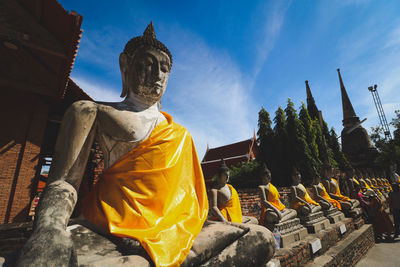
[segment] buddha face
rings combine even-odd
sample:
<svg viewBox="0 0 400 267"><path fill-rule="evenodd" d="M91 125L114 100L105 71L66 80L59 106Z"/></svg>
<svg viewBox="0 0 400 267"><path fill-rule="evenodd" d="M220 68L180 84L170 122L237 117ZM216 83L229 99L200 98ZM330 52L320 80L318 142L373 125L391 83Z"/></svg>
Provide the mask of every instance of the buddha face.
<svg viewBox="0 0 400 267"><path fill-rule="evenodd" d="M225 171L221 173L218 176L218 183L221 185L225 185L229 180L229 171Z"/></svg>
<svg viewBox="0 0 400 267"><path fill-rule="evenodd" d="M171 62L167 54L155 48L144 48L137 51L133 56L129 56L123 52L120 56L120 65L124 88L128 89L128 94L134 94L143 102L151 105L159 101L165 91L167 84L170 71Z"/></svg>
<svg viewBox="0 0 400 267"><path fill-rule="evenodd" d="M269 170L267 170L261 173L261 180L264 185L266 185L270 183L271 179L271 174Z"/></svg>
<svg viewBox="0 0 400 267"><path fill-rule="evenodd" d="M301 177L300 173L296 172L297 173L292 174L292 178L293 184L297 185L297 184L301 183Z"/></svg>

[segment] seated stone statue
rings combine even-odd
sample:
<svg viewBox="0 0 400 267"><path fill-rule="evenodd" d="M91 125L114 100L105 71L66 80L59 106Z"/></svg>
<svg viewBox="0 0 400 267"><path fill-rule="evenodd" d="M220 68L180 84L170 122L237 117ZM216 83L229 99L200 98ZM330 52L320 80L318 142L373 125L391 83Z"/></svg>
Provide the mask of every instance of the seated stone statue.
<svg viewBox="0 0 400 267"><path fill-rule="evenodd" d="M297 213L295 210L287 208L285 206L280 200L280 195L276 187L270 183L271 179L271 173L269 169L263 164L260 172L262 185L259 186L259 190L261 203L260 225L271 224L275 224L287 221L293 219L297 217Z"/></svg>
<svg viewBox="0 0 400 267"><path fill-rule="evenodd" d="M275 250L274 239L270 231L258 225L247 225L206 221L208 213L208 202L202 171L192 139L188 131L173 121L171 116L158 110L158 105L165 90L172 65L172 55L163 43L157 41L152 22L142 35L129 40L119 58L123 89L121 97L126 99L119 103L97 103L89 101L78 101L67 110L61 125L47 187L39 205L32 235L20 252L17 266L72 266L85 265L98 266L118 264L128 266L198 266L202 265L217 266L224 264L231 266L261 266L271 258ZM104 153L105 171L93 189L83 202L82 223L66 228L77 200L77 195L91 147L95 139ZM248 242L252 244L249 250ZM104 246L111 249L104 250Z"/></svg>
<svg viewBox="0 0 400 267"><path fill-rule="evenodd" d="M316 177L313 182L314 195L316 200L317 200L323 210L328 210L332 208L333 207L337 208L341 211L341 206L339 202L336 200L331 198L327 192L323 184L322 184L320 176L316 176Z"/></svg>
<svg viewBox="0 0 400 267"><path fill-rule="evenodd" d="M310 197L306 189L301 183L301 174L295 169L293 169L292 174L292 181L293 183L291 189L291 195L292 207L296 210L300 217L301 216L306 216L308 215L316 212L321 211L321 206Z"/></svg>
<svg viewBox="0 0 400 267"><path fill-rule="evenodd" d="M229 180L229 169L223 160L221 160L221 164L217 172L216 181L213 185L211 189L211 195L210 200L211 212L213 216L212 219L218 221L227 222L242 223L252 223L257 224L258 222L256 218L252 217L242 216L240 201L239 197L237 192L233 186L227 183Z"/></svg>
<svg viewBox="0 0 400 267"><path fill-rule="evenodd" d="M324 164L322 168L323 184L325 188L330 196L332 198L336 200L340 203L342 210L349 210L359 206L359 202L355 199L351 199L347 196L343 196L340 192L339 184L337 180L332 178L331 179L331 174L332 168L329 164Z"/></svg>

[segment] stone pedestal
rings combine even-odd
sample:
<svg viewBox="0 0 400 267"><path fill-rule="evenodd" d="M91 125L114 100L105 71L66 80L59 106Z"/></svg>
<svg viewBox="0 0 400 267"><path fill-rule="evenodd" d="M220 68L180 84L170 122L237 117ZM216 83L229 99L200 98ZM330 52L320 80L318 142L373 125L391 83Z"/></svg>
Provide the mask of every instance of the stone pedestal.
<svg viewBox="0 0 400 267"><path fill-rule="evenodd" d="M297 241L303 240L306 235L307 237L307 229L300 223L300 219L299 218L295 218L287 221L276 224L267 224L266 226L272 233L276 227L281 236L281 242L280 247L283 248L287 247L290 244Z"/></svg>
<svg viewBox="0 0 400 267"><path fill-rule="evenodd" d="M307 229L308 233L317 233L322 230L324 230L328 228L330 224L329 220L325 217L322 211L318 212L316 212L308 215L299 217L300 219L301 224L304 225Z"/></svg>
<svg viewBox="0 0 400 267"><path fill-rule="evenodd" d="M345 219L345 215L340 211L336 208L331 208L331 209L323 211L325 217L328 218L331 224L334 224Z"/></svg>

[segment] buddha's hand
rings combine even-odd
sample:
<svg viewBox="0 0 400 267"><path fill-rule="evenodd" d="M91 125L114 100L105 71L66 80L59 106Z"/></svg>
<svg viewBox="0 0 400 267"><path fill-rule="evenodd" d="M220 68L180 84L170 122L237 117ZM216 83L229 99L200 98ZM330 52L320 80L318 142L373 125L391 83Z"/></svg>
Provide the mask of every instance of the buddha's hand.
<svg viewBox="0 0 400 267"><path fill-rule="evenodd" d="M280 221L282 218L282 213L279 211L277 211L277 214Z"/></svg>
<svg viewBox="0 0 400 267"><path fill-rule="evenodd" d="M18 267L25 266L77 266L77 261L70 233L63 229L53 227L51 228L41 229L38 227L21 250L17 264Z"/></svg>

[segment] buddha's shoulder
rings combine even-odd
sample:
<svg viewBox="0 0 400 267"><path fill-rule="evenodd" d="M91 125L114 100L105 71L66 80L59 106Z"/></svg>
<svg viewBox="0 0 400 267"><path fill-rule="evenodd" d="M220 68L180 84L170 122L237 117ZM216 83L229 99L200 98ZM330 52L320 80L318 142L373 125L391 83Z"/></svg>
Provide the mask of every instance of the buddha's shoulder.
<svg viewBox="0 0 400 267"><path fill-rule="evenodd" d="M82 116L83 115L87 115L97 113L98 109L98 104L95 102L88 100L80 100L75 102L68 108L68 112L72 113L76 113Z"/></svg>

